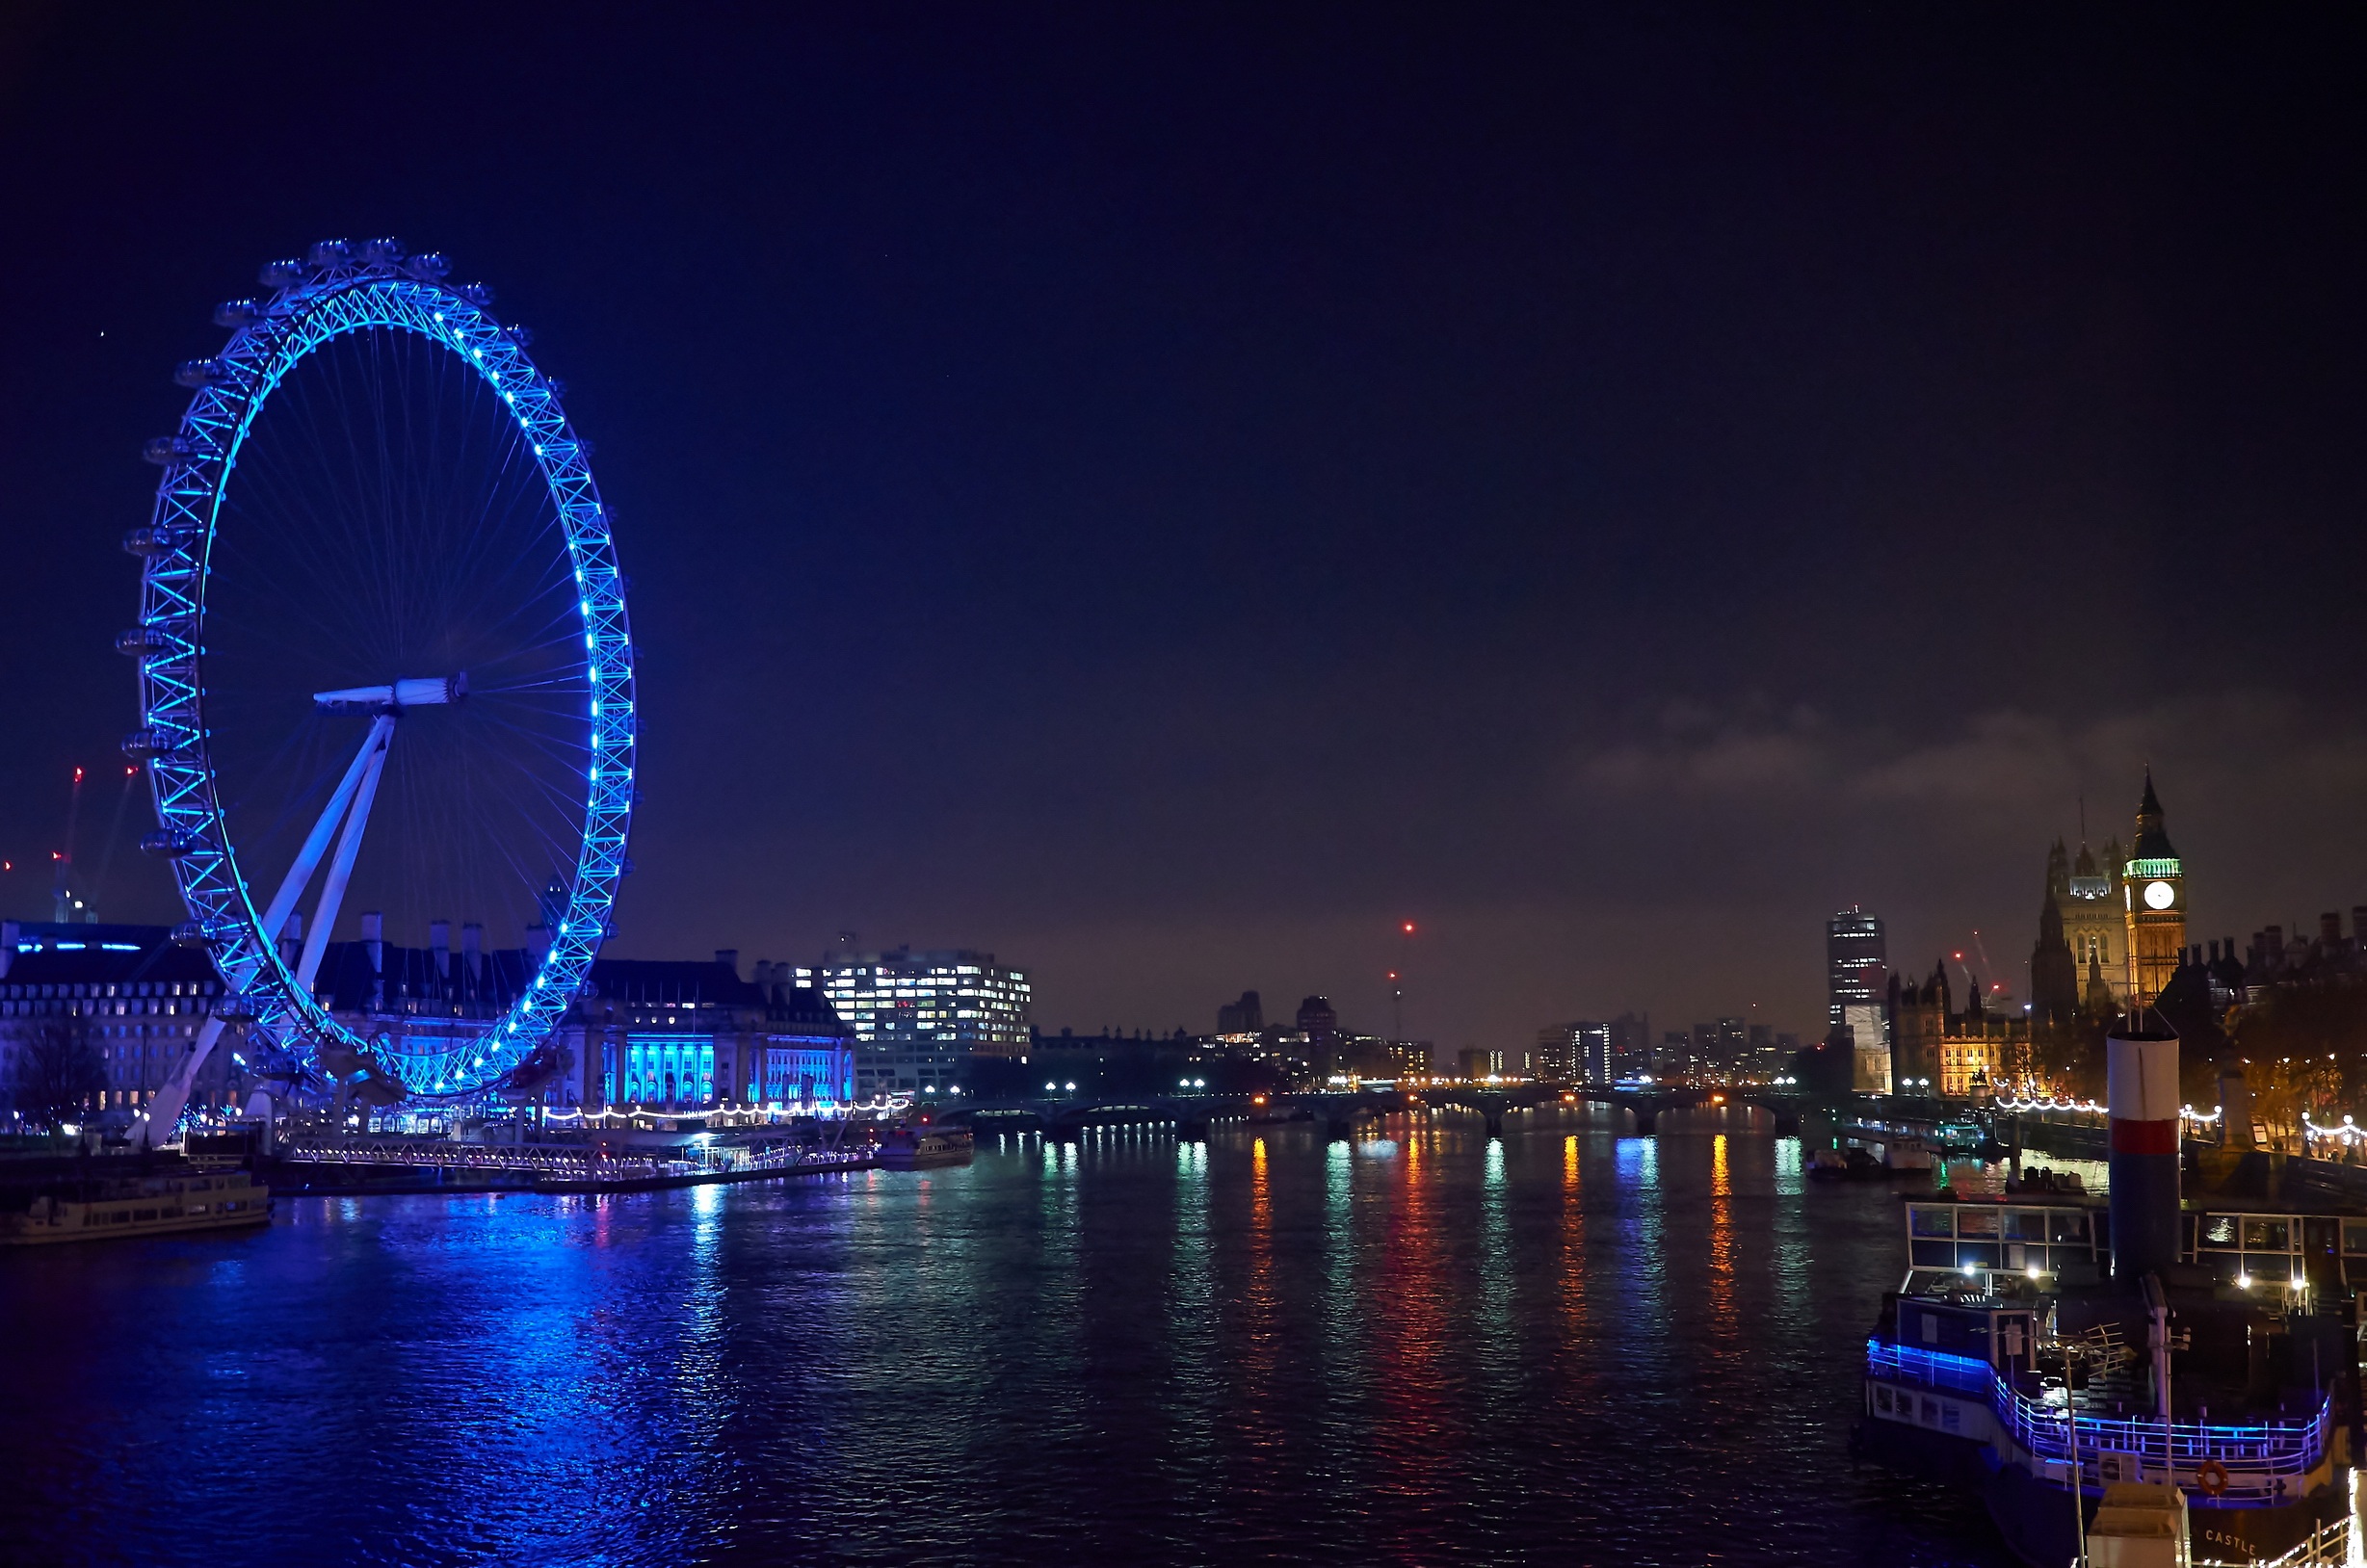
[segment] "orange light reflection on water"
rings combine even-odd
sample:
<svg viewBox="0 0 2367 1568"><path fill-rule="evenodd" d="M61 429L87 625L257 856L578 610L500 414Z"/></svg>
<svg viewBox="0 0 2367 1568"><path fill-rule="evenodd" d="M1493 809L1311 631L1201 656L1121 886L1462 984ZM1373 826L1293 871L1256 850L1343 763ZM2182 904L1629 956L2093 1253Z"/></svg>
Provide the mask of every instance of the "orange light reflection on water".
<svg viewBox="0 0 2367 1568"><path fill-rule="evenodd" d="M1735 1333L1735 1267L1733 1219L1733 1189L1728 1137L1722 1132L1713 1137L1711 1177L1710 1232L1708 1255L1708 1296L1711 1334L1722 1341L1730 1341Z"/></svg>
<svg viewBox="0 0 2367 1568"><path fill-rule="evenodd" d="M1580 1342L1586 1330L1587 1307L1585 1256L1586 1235L1581 1157L1578 1137L1571 1135L1565 1137L1564 1152L1560 1288L1562 1312L1565 1332L1572 1344Z"/></svg>

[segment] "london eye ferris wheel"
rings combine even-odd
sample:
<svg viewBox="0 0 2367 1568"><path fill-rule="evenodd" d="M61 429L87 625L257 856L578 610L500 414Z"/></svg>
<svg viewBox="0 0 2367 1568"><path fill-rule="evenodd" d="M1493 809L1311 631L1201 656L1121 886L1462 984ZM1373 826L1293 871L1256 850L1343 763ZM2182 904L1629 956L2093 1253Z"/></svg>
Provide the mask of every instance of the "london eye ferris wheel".
<svg viewBox="0 0 2367 1568"><path fill-rule="evenodd" d="M194 394L176 434L148 443L162 473L150 522L124 541L144 561L140 623L118 641L138 662L143 721L123 748L147 768L159 825L143 846L170 861L190 918L176 935L210 948L227 993L149 1109L148 1137L164 1140L226 1027L243 1071L302 1095L366 1084L384 1099L470 1097L507 1086L547 1048L608 930L633 807L636 724L633 650L607 510L554 381L528 357L529 332L493 317L488 290L447 283L445 259L382 241L324 243L261 272L269 296L224 302L214 319L231 334L217 355L181 364L174 379ZM323 965L333 942L366 929L379 949L409 947L454 916L483 931L493 975L467 1010L381 981L364 1008L337 1006Z"/></svg>

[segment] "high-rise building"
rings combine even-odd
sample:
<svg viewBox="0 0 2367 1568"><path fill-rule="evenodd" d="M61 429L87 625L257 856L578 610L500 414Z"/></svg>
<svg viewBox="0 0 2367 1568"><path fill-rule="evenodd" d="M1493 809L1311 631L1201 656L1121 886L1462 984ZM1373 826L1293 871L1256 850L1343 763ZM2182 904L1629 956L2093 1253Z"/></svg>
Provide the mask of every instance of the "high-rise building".
<svg viewBox="0 0 2367 1568"><path fill-rule="evenodd" d="M1590 1020L1548 1026L1538 1032L1536 1049L1531 1056L1532 1072L1540 1079L1590 1084L1607 1084L1613 1081L1614 1025Z"/></svg>
<svg viewBox="0 0 2367 1568"><path fill-rule="evenodd" d="M1599 1085L1613 1082L1615 1075L1614 1027L1610 1024L1588 1022L1580 1025L1577 1033L1574 1076L1578 1082Z"/></svg>
<svg viewBox="0 0 2367 1568"><path fill-rule="evenodd" d="M1856 906L1834 915L1828 923L1828 998L1829 1025L1835 1032L1850 1024L1845 1010L1853 1006L1879 1005L1883 1001L1887 980L1885 931L1881 920Z"/></svg>
<svg viewBox="0 0 2367 1568"><path fill-rule="evenodd" d="M1337 1014L1327 997L1312 995L1303 999L1296 1017L1296 1025L1299 1032L1307 1037L1311 1055L1318 1058L1333 1044L1339 1033Z"/></svg>
<svg viewBox="0 0 2367 1568"><path fill-rule="evenodd" d="M1028 1051L1032 989L1025 972L997 965L993 954L959 949L916 953L902 947L894 952L832 954L809 973L834 1012L855 1031L856 1099L944 1088L972 1056L1020 1058Z"/></svg>
<svg viewBox="0 0 2367 1568"><path fill-rule="evenodd" d="M1612 1057L1611 1069L1613 1078L1625 1078L1649 1071L1651 1043L1648 1017L1626 1013L1608 1023Z"/></svg>
<svg viewBox="0 0 2367 1568"><path fill-rule="evenodd" d="M1890 1044L1886 1004L1887 983L1885 929L1880 919L1856 906L1834 914L1828 925L1828 1000L1830 1037L1837 1043L1846 1042L1854 1052L1853 1087L1861 1092L1888 1093L1891 1087Z"/></svg>
<svg viewBox="0 0 2367 1568"><path fill-rule="evenodd" d="M2127 932L2129 1004L2133 1008L2149 1006L2169 983L2177 969L2184 945L2186 901L2181 861L2166 831L2164 815L2147 768L2137 819L2134 850L2123 871L2123 904Z"/></svg>
<svg viewBox="0 0 2367 1568"><path fill-rule="evenodd" d="M1741 1070L1747 1060L1748 1035L1744 1020L1733 1017L1722 1017L1716 1021L1716 1040L1714 1060L1717 1071L1730 1074Z"/></svg>
<svg viewBox="0 0 2367 1568"><path fill-rule="evenodd" d="M1264 1028L1261 995L1255 990L1245 990L1237 1002L1221 1005L1218 1010L1217 1032L1222 1035L1259 1033Z"/></svg>
<svg viewBox="0 0 2367 1568"><path fill-rule="evenodd" d="M1749 1025L1741 1068L1743 1076L1755 1080L1769 1079L1780 1073L1782 1065L1778 1058L1772 1026L1754 1023Z"/></svg>

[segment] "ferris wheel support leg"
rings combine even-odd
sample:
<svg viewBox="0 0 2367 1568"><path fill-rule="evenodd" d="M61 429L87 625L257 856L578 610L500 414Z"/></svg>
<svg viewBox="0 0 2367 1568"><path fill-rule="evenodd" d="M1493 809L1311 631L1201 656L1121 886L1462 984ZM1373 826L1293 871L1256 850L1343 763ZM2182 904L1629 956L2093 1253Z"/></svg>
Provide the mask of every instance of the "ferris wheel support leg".
<svg viewBox="0 0 2367 1568"><path fill-rule="evenodd" d="M367 762L335 853L301 955L297 977L298 988L309 995L355 865L393 732L394 719L383 715L376 721L366 752Z"/></svg>
<svg viewBox="0 0 2367 1568"><path fill-rule="evenodd" d="M352 762L264 915L262 930L275 942L319 864L332 835L374 759L380 758L395 725L392 716L381 714Z"/></svg>
<svg viewBox="0 0 2367 1568"><path fill-rule="evenodd" d="M197 1076L208 1058L224 1026L221 1020L210 1017L200 1028L188 1052L160 1087L137 1126L137 1142L144 1147L159 1147L171 1137L191 1095Z"/></svg>

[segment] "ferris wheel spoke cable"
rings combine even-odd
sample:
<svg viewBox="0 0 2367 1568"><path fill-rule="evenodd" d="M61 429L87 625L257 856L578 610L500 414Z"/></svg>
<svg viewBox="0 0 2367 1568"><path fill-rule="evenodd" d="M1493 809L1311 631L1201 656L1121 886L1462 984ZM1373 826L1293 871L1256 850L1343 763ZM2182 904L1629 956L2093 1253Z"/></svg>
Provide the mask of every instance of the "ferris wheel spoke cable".
<svg viewBox="0 0 2367 1568"><path fill-rule="evenodd" d="M182 367L194 396L160 480L155 521L134 545L146 560L138 642L145 721L135 755L148 759L161 830L143 843L170 857L193 921L233 993L152 1106L149 1137L169 1131L206 1055L223 1039L280 1092L318 1093L365 1069L380 1085L437 1100L483 1094L550 1036L606 933L629 822L635 730L632 650L607 513L552 383L487 310L484 293L443 286L440 257L409 261L388 241L360 252L316 247L311 266L273 264L271 299L222 307L234 334L220 357ZM405 926L459 916L496 940L468 937L467 1006L440 989L355 1031L315 994L348 905L381 907ZM247 875L280 873L271 903L248 902ZM297 936L291 918L309 900L313 916Z"/></svg>

